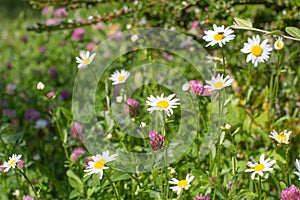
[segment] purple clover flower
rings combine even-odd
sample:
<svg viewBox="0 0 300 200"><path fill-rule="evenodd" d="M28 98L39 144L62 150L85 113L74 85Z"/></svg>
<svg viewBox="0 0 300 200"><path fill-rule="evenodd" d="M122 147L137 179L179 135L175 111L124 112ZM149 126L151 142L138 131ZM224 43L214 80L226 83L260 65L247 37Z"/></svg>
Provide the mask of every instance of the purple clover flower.
<svg viewBox="0 0 300 200"><path fill-rule="evenodd" d="M127 99L127 103L124 107L124 111L125 113L131 115L129 116L133 117L137 116L139 109L139 104L140 104L138 100L137 102L137 100L133 98L129 98Z"/></svg>
<svg viewBox="0 0 300 200"><path fill-rule="evenodd" d="M39 119L40 115L41 114L37 111L33 109L31 109L26 111L25 112L25 120L26 118L29 122L33 122Z"/></svg>
<svg viewBox="0 0 300 200"><path fill-rule="evenodd" d="M153 151L157 151L164 148L165 136L163 136L154 130L152 130L149 132L150 144L151 148Z"/></svg>
<svg viewBox="0 0 300 200"><path fill-rule="evenodd" d="M291 187L286 187L283 191L282 189L281 196L281 200L300 200L299 188L298 188L294 185L289 186Z"/></svg>

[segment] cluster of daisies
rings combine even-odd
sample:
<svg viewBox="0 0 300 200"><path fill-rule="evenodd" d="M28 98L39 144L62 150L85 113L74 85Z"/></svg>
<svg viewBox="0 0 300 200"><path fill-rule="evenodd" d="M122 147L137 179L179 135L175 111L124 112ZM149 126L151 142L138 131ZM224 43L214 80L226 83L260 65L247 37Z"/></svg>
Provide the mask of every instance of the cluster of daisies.
<svg viewBox="0 0 300 200"><path fill-rule="evenodd" d="M240 52L247 54L246 62L251 62L256 68L259 63L263 63L267 61L271 52L273 49L268 43L268 39L261 41L259 34L250 38L249 37ZM209 96L221 89L231 85L234 80L229 75L224 78L224 74L216 74L218 75L205 83L208 85L203 85L200 81L192 80L182 86L182 91L187 91L191 90L195 95ZM150 107L147 110L151 113L155 111L164 111L168 117L172 115L175 108L180 105L179 100L181 99L175 98L175 93L168 96L161 95L155 96L151 95L147 98L146 105ZM204 31L205 35L203 39L209 43L205 46L213 46L217 44L221 47L226 43L234 39L233 30L228 27L226 28L213 25L213 30ZM90 161L88 163L85 172L87 172L86 176L92 174L99 174L100 179L103 177L103 170L108 168L105 164L116 159L117 154L109 155L109 151L107 151L102 154L97 154L96 156L92 156ZM261 177L265 174L262 172L268 172L273 171L272 166L277 162L274 160L270 160L270 158L265 159L265 155L263 153L260 157L259 162L255 161L246 163L250 168L245 170L245 172L252 172L251 178L255 179L257 173ZM181 180L174 178L168 183L176 185L170 188L179 195L184 190L188 190L194 177L188 174L185 179ZM116 71L108 78L112 81L112 85L124 84L130 75L130 73L123 69L120 71ZM77 63L79 63L78 68L86 68L93 60L95 56L95 53L90 55L90 52L80 52L80 58L76 57ZM275 130L271 132L270 137L277 141L279 143L288 144L288 142L291 132L286 130L278 134ZM281 37L278 37L273 47L277 50L283 49L284 44ZM159 145L155 144L151 144L156 147L156 150L163 146L164 137L161 135ZM296 159L296 167L298 171L294 173L298 175L300 180L300 161Z"/></svg>
<svg viewBox="0 0 300 200"><path fill-rule="evenodd" d="M248 54L246 59L246 63L251 61L254 66L257 67L259 63L263 63L267 61L272 50L272 48L270 44L268 44L268 39L266 39L261 42L261 39L259 35L256 35L251 38L247 38L247 43L244 43L244 47L241 50L242 53ZM224 29L224 25L223 25L219 27L215 25L213 25L213 30L204 31L205 35L203 38L206 42L210 42L205 46L213 46L217 44L221 47L227 42L232 41L235 37L235 35L233 35L233 30L228 27ZM284 44L282 40L282 37L278 36L277 39L274 44L274 49L279 50L283 48Z"/></svg>
<svg viewBox="0 0 300 200"><path fill-rule="evenodd" d="M263 172L268 172L273 171L273 170L272 166L277 162L274 160L271 161L270 158L266 159L264 154L263 153L260 157L259 163L258 161L253 160L253 162L247 162L247 166L251 167L249 168L251 169L246 169L245 172L253 172L251 176L252 179L255 179L257 173L260 177L261 177L265 176ZM289 144L289 139L292 132L290 131L285 130L282 132L278 132L274 130L270 133L269 137L273 139L280 144ZM300 181L300 162L297 158L295 164L297 171L295 172L294 173L298 176Z"/></svg>

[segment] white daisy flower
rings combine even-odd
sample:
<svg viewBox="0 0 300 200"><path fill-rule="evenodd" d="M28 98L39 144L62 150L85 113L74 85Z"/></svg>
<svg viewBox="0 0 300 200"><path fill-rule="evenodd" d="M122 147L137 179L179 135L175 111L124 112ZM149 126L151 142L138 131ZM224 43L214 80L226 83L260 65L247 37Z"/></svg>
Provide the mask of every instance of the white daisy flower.
<svg viewBox="0 0 300 200"><path fill-rule="evenodd" d="M274 49L279 50L281 50L284 46L284 44L282 40L282 37L278 37L274 44Z"/></svg>
<svg viewBox="0 0 300 200"><path fill-rule="evenodd" d="M274 160L270 161L270 158L264 160L264 155L263 153L260 157L260 162L258 163L253 163L249 161L247 164L247 166L251 167L251 169L246 169L245 172L253 172L251 176L251 179L254 179L256 174L260 175L258 176L263 176L263 172L266 172L273 171L273 168L271 168L272 165L276 163L276 161Z"/></svg>
<svg viewBox="0 0 300 200"><path fill-rule="evenodd" d="M7 162L3 162L5 163L0 167L5 168L4 171L4 172L8 172L10 169L11 168L15 168L17 164L20 160L22 156L22 155L13 154L10 158L9 156L9 160Z"/></svg>
<svg viewBox="0 0 300 200"><path fill-rule="evenodd" d="M274 139L279 143L283 143L287 144L289 143L288 141L290 136L292 132L290 131L284 130L284 132L277 133L274 129L270 134L269 137Z"/></svg>
<svg viewBox="0 0 300 200"><path fill-rule="evenodd" d="M130 72L127 72L127 71L123 69L123 70L120 71L120 72L117 70L111 75L109 79L114 82L111 84L114 85L115 85L123 83L126 81L130 74Z"/></svg>
<svg viewBox="0 0 300 200"><path fill-rule="evenodd" d="M295 164L295 165L298 171L293 172L299 177L298 180L300 180L300 162L297 158Z"/></svg>
<svg viewBox="0 0 300 200"><path fill-rule="evenodd" d="M222 74L217 74L217 78L213 77L212 78L210 81L206 81L206 82L208 85L204 87L208 88L209 91L212 91L219 90L226 87L231 85L233 83L234 79L230 78L230 76L228 75L224 78L223 79L223 74L221 75Z"/></svg>
<svg viewBox="0 0 300 200"><path fill-rule="evenodd" d="M213 26L213 30L204 31L205 35L206 34L203 38L205 41L210 42L205 46L213 46L216 44L217 44L221 47L227 42L234 39L235 37L236 36L232 34L234 31L228 27L225 30L223 25L220 27L219 27L214 24Z"/></svg>
<svg viewBox="0 0 300 200"><path fill-rule="evenodd" d="M80 64L78 66L79 70L81 68L86 68L93 60L96 54L97 53L93 53L91 56L89 51L80 51L80 57L82 58L76 57L76 62Z"/></svg>
<svg viewBox="0 0 300 200"><path fill-rule="evenodd" d="M92 156L91 159L93 159L89 161L85 170L83 171L88 173L84 175L84 177L93 174L99 174L99 178L102 179L103 175L103 170L107 169L110 167L106 167L105 164L111 161L116 160L116 158L117 154L115 154L109 155L109 150L106 150L102 155L100 154L95 155L97 156Z"/></svg>
<svg viewBox="0 0 300 200"><path fill-rule="evenodd" d="M187 190L189 189L191 185L189 184L192 182L194 178L194 176L190 176L188 173L186 177L184 180L180 180L180 182L178 179L174 178L170 179L172 180L168 182L171 184L177 185L169 188L173 190L173 192L177 192L177 195L180 195L183 190L183 189Z"/></svg>
<svg viewBox="0 0 300 200"><path fill-rule="evenodd" d="M272 50L272 48L268 43L267 45L268 40L267 39L263 40L260 44L260 36L259 35L253 36L253 39L247 38L248 43L244 43L244 47L241 50L241 52L248 54L247 59L246 57L246 62L250 62L251 61L254 66L257 67L258 63L263 63L269 59L269 55Z"/></svg>
<svg viewBox="0 0 300 200"><path fill-rule="evenodd" d="M173 108L177 108L178 104L179 105L181 104L177 101L181 100L176 98L172 99L175 95L176 94L172 94L167 97L164 97L164 94L161 94L161 96L156 96L155 98L152 94L150 97L147 98L146 104L151 107L147 109L150 113L150 114L154 111L165 111L167 115L167 116L171 116L173 113Z"/></svg>

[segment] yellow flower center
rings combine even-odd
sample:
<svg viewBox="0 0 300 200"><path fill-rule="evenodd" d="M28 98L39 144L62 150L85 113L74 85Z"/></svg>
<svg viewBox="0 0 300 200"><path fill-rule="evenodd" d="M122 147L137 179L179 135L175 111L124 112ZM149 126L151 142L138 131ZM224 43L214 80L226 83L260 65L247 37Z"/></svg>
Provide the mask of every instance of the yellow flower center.
<svg viewBox="0 0 300 200"><path fill-rule="evenodd" d="M99 160L95 163L94 168L97 169L102 169L104 166L106 162L106 160L102 159L104 160Z"/></svg>
<svg viewBox="0 0 300 200"><path fill-rule="evenodd" d="M14 164L18 161L15 159L11 160L8 164L8 167L12 167L14 165L16 165Z"/></svg>
<svg viewBox="0 0 300 200"><path fill-rule="evenodd" d="M180 180L178 183L178 187L184 188L188 186L188 181L184 180Z"/></svg>
<svg viewBox="0 0 300 200"><path fill-rule="evenodd" d="M83 64L89 64L90 62L90 58L85 58L87 59L83 59Z"/></svg>
<svg viewBox="0 0 300 200"><path fill-rule="evenodd" d="M256 45L254 45L251 50L251 53L255 56L257 57L261 55L263 51L264 50L260 47L262 46Z"/></svg>
<svg viewBox="0 0 300 200"><path fill-rule="evenodd" d="M277 48L275 49L280 50L283 48L283 42L279 41L277 41L276 44L275 44Z"/></svg>
<svg viewBox="0 0 300 200"><path fill-rule="evenodd" d="M281 142L279 143L284 143L288 140L287 139L286 135L282 134L280 134L276 137L276 141Z"/></svg>
<svg viewBox="0 0 300 200"><path fill-rule="evenodd" d="M119 76L118 79L118 81L123 81L125 78L125 76Z"/></svg>
<svg viewBox="0 0 300 200"><path fill-rule="evenodd" d="M222 32L220 32L214 35L214 40L220 41L221 40L225 38L224 33Z"/></svg>
<svg viewBox="0 0 300 200"><path fill-rule="evenodd" d="M254 171L261 171L266 167L262 164L256 164L255 169L254 167Z"/></svg>
<svg viewBox="0 0 300 200"><path fill-rule="evenodd" d="M221 89L223 87L224 83L225 82L218 82L216 83L212 86L216 89Z"/></svg>
<svg viewBox="0 0 300 200"><path fill-rule="evenodd" d="M163 109L168 108L169 104L166 100L160 100L162 101L158 101L156 106L161 109Z"/></svg>

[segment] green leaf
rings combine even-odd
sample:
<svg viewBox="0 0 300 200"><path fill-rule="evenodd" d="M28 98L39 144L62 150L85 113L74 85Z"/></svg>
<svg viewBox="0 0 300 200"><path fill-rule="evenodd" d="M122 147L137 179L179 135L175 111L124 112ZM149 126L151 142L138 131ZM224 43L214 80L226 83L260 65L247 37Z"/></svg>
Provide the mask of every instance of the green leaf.
<svg viewBox="0 0 300 200"><path fill-rule="evenodd" d="M296 27L286 27L285 30L288 34L296 38L300 38L300 29Z"/></svg>
<svg viewBox="0 0 300 200"><path fill-rule="evenodd" d="M69 195L70 200L71 199L81 196L81 195L77 190L73 190Z"/></svg>
<svg viewBox="0 0 300 200"><path fill-rule="evenodd" d="M270 35L281 35L281 31L279 30L275 30L273 31L272 31L268 33L264 34L265 36Z"/></svg>
<svg viewBox="0 0 300 200"><path fill-rule="evenodd" d="M83 192L83 184L80 178L75 174L74 173L72 170L68 170L67 173L66 173L69 178L69 182L72 187L77 189L81 191L79 192Z"/></svg>
<svg viewBox="0 0 300 200"><path fill-rule="evenodd" d="M113 182L124 180L130 179L131 177L128 173L119 171L115 173L111 178Z"/></svg>
<svg viewBox="0 0 300 200"><path fill-rule="evenodd" d="M253 26L252 27L252 22L250 21L239 18L234 18L236 24L241 27L248 28L252 28Z"/></svg>
<svg viewBox="0 0 300 200"><path fill-rule="evenodd" d="M280 181L280 187L282 190L286 188L286 184L282 181Z"/></svg>

